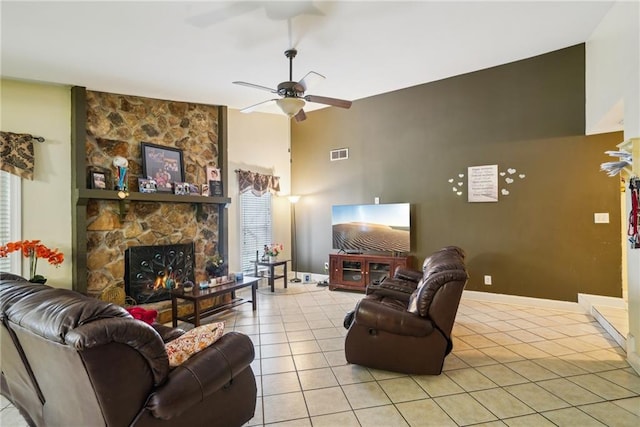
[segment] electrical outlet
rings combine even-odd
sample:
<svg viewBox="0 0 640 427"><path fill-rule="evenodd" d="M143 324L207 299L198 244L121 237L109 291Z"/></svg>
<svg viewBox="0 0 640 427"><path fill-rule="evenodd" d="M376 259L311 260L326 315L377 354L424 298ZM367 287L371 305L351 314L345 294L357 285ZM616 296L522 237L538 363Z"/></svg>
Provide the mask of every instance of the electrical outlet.
<svg viewBox="0 0 640 427"><path fill-rule="evenodd" d="M484 275L484 284L487 285L492 285L492 276L488 275Z"/></svg>

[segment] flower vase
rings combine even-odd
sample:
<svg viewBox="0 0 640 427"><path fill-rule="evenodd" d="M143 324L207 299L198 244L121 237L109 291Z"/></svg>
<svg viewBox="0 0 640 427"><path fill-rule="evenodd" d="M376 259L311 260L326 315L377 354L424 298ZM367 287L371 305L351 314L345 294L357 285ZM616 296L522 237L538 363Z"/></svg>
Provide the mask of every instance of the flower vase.
<svg viewBox="0 0 640 427"><path fill-rule="evenodd" d="M277 262L277 256L271 256L270 254L269 259L269 263L273 263Z"/></svg>
<svg viewBox="0 0 640 427"><path fill-rule="evenodd" d="M37 275L35 276L28 281L32 283L45 284L47 280L48 279L40 275Z"/></svg>

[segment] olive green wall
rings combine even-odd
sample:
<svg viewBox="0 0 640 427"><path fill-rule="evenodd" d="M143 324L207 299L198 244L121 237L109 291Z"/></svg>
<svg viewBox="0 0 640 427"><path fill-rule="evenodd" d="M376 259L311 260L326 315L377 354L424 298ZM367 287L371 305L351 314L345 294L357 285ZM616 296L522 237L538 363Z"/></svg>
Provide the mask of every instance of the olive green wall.
<svg viewBox="0 0 640 427"><path fill-rule="evenodd" d="M373 203L376 196L381 203L410 202L412 206L412 253L416 268L429 253L445 245L459 245L467 251L470 279L466 289L577 302L577 292L621 296L620 181L599 171L599 164L610 159L602 153L622 140L621 133L584 137L584 44L525 60L357 101L350 110L332 108L311 112L305 122L292 124L292 192L304 196L296 206L299 270L322 273L331 249L331 205ZM499 170L516 169L517 173L500 177L499 188L509 190L509 196L500 195L498 203L467 203L467 166L498 164ZM329 149L349 147L349 160L329 162ZM610 224L593 224L595 212L609 212ZM463 195L457 196L451 187L463 180ZM483 286L483 275L492 275L493 286ZM512 184L505 183L506 176L514 179Z"/></svg>

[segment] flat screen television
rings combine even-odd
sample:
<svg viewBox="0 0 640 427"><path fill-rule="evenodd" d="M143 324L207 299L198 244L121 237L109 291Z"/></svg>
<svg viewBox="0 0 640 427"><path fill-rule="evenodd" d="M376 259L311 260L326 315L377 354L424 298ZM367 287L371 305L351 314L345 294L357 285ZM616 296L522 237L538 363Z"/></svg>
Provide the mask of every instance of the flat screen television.
<svg viewBox="0 0 640 427"><path fill-rule="evenodd" d="M333 249L349 252L410 252L410 203L395 203L393 204L354 205L338 205L332 207L332 231Z"/></svg>

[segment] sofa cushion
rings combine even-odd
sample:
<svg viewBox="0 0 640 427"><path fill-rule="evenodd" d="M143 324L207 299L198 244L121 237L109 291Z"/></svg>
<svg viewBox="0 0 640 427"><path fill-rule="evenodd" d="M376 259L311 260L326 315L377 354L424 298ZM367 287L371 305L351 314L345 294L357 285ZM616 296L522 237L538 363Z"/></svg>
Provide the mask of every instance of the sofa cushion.
<svg viewBox="0 0 640 427"><path fill-rule="evenodd" d="M422 270L424 279L428 278L433 274L444 271L451 270L465 270L464 261L465 255L463 250L455 246L447 246L433 253L424 260Z"/></svg>
<svg viewBox="0 0 640 427"><path fill-rule="evenodd" d="M163 341L164 344L177 338L185 333L185 331L181 329L172 327L157 323L152 323L154 324L149 325L159 334Z"/></svg>
<svg viewBox="0 0 640 427"><path fill-rule="evenodd" d="M422 272L404 267L400 266L395 269L393 278L411 282L416 283L422 278Z"/></svg>
<svg viewBox="0 0 640 427"><path fill-rule="evenodd" d="M5 280L22 281L26 282L28 280L27 279L21 276L15 274L3 272L0 271L0 280Z"/></svg>
<svg viewBox="0 0 640 427"><path fill-rule="evenodd" d="M185 333L172 341L168 342L165 346L169 360L169 366L173 368L178 366L195 354L206 348L221 338L224 331L224 322L217 322L197 327Z"/></svg>
<svg viewBox="0 0 640 427"><path fill-rule="evenodd" d="M428 317L429 309L435 295L440 288L449 282L456 281L466 282L468 277L463 264L458 268L431 274L428 278L421 281L418 287L412 294L409 300L407 311L422 317Z"/></svg>
<svg viewBox="0 0 640 427"><path fill-rule="evenodd" d="M29 282L8 281L0 284L0 292L2 296L0 307L3 316L8 318L44 338L63 344L68 333L79 327L101 319L118 318L118 317L131 319L131 315L123 308L114 304L109 304L94 298L89 297L68 289L52 288L46 285L35 285Z"/></svg>

